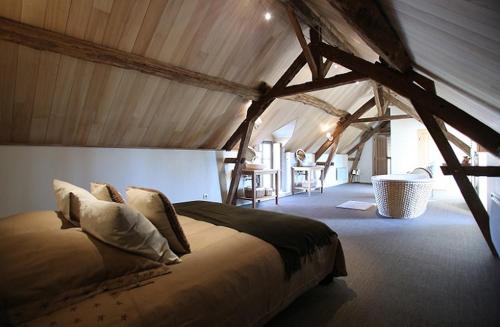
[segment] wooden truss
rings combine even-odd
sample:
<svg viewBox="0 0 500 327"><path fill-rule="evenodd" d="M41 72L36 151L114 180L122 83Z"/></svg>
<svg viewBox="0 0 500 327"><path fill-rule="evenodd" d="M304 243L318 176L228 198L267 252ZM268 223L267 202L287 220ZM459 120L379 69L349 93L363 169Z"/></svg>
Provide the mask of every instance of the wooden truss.
<svg viewBox="0 0 500 327"><path fill-rule="evenodd" d="M339 120L330 139L326 140L316 152L317 159L330 148L325 167L325 173L330 166L342 132L353 123L367 120L360 120L362 115L376 105L379 115L379 126L387 124L390 117L382 116L388 105L382 87L389 89L410 100L415 109L406 113L422 121L430 133L447 164L443 171L453 176L483 235L493 255L499 256L492 242L489 226L489 217L467 175L471 174L498 175L498 167L470 168L461 166L448 140L451 134L446 131L445 122L471 138L496 156L500 156L500 138L497 132L436 94L433 81L413 71L409 60L399 42L388 42L392 39L379 36L385 34L367 27L367 20L389 33L395 33L388 29L385 21L380 20L382 16L375 5L368 1L329 0L331 4L339 10L364 39L382 57L382 63L372 63L362 59L346 51L345 44L338 47L324 43L319 35L311 34L311 44L306 44L292 6L305 6L302 1L289 1L288 12L292 25L303 50L300 55L270 91L251 106L245 120L225 145L224 149L229 150L239 141L240 143L226 203L234 203L241 174L242 165L245 161L244 154L251 136L254 122L277 97L291 95L320 90L346 84L365 79L373 80L374 97L364 104L351 115L345 115ZM311 70L314 81L286 87L306 62ZM323 56L330 63L336 63L352 71L325 79ZM359 144L352 150L357 152L354 163L359 160L364 143L375 133L376 128L364 133ZM305 5L306 15L310 21L312 14ZM313 18L315 26L310 26L318 29L318 20ZM460 147L469 152L470 148Z"/></svg>

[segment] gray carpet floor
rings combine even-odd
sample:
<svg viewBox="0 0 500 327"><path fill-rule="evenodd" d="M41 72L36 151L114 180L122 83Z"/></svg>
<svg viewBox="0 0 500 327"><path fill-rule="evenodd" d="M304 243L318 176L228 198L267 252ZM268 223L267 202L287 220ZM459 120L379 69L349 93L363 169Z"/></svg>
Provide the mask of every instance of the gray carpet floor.
<svg viewBox="0 0 500 327"><path fill-rule="evenodd" d="M259 204L259 209L278 211L311 217L327 224L338 233L344 249L349 276L338 278L329 286L319 286L304 294L270 322L268 326L500 326L500 260L493 258L470 212L461 198L435 192L424 216L411 220L389 219L378 215L375 207L365 211L335 208L338 204L350 200L375 202L371 185L347 184L326 189L324 194L314 193L310 196L302 194L281 198L278 207L271 201Z"/></svg>

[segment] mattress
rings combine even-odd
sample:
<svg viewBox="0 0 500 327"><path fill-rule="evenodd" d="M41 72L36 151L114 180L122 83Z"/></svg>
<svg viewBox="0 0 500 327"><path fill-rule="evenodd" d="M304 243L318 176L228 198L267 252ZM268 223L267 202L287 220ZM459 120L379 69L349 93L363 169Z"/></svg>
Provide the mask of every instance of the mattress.
<svg viewBox="0 0 500 327"><path fill-rule="evenodd" d="M329 245L319 248L314 254L303 261L302 268L288 279L284 278L285 274L281 257L273 246L253 236L231 229L192 219L185 216L179 216L180 222L191 245L192 253L182 256L182 263L169 266L172 273L153 278L151 283L119 292L105 292L70 306L28 322L26 326L64 326L68 325L89 326L113 326L117 325L136 326L255 326L262 325L304 292L313 287L331 273L339 244L337 239ZM8 224L2 231L11 231L20 224ZM42 217L45 226L53 224L48 217ZM28 224L30 219L22 222Z"/></svg>

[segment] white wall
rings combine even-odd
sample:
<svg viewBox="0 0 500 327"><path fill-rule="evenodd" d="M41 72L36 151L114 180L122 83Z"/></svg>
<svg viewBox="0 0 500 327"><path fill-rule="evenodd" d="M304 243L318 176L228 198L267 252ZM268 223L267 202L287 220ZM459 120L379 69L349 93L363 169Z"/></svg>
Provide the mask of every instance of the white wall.
<svg viewBox="0 0 500 327"><path fill-rule="evenodd" d="M359 182L364 183L371 183L371 178L373 175L373 138L372 138L366 142L363 149L360 160L358 164L358 168L360 173L359 178ZM352 167L352 162L351 160L350 167Z"/></svg>
<svg viewBox="0 0 500 327"><path fill-rule="evenodd" d="M208 194L208 201L221 201L216 160L216 151L189 150L139 149L96 148L27 146L0 146L0 217L23 211L52 209L56 207L52 189L52 178L58 178L88 189L91 181L107 182L117 187L120 192L124 193L126 187L130 185L149 187L161 190L174 202L202 199L204 193Z"/></svg>
<svg viewBox="0 0 500 327"><path fill-rule="evenodd" d="M418 167L418 129L425 129L424 125L413 119L403 119L401 120L395 120L391 121L391 173L396 174L402 174L412 170ZM403 113L395 109L390 113L394 115Z"/></svg>

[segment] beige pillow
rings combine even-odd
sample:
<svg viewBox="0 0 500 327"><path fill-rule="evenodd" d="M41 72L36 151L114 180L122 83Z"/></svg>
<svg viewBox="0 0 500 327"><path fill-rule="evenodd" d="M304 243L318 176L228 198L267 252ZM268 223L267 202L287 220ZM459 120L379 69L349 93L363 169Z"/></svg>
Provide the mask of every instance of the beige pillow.
<svg viewBox="0 0 500 327"><path fill-rule="evenodd" d="M103 183L99 183L91 182L90 185L91 194L95 196L98 200L100 200L119 203L125 203L121 195L116 189L116 188L109 184Z"/></svg>
<svg viewBox="0 0 500 327"><path fill-rule="evenodd" d="M106 243L127 251L161 262L169 264L180 262L180 260L170 248L168 242L159 232L152 223L139 212L126 205L107 201L82 199L72 196L72 201L80 210L80 221L82 230L102 241Z"/></svg>
<svg viewBox="0 0 500 327"><path fill-rule="evenodd" d="M70 193L73 193L81 199L96 200L96 199L91 193L84 189L69 183L55 179L53 181L53 189L55 194L57 207L60 212L62 212L63 216L74 225L79 226L79 214L78 210L71 210L70 201Z"/></svg>
<svg viewBox="0 0 500 327"><path fill-rule="evenodd" d="M190 245L178 220L176 212L174 208L166 196L162 193L156 190L133 187L129 187L126 192L128 204L140 212L153 223L162 235L167 239L172 250L179 255L190 253Z"/></svg>

